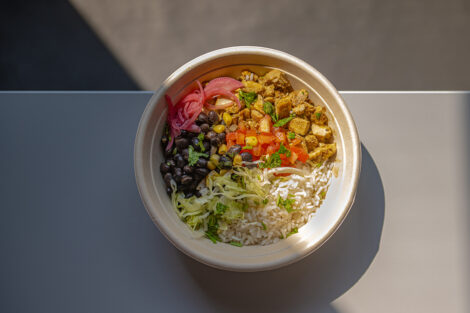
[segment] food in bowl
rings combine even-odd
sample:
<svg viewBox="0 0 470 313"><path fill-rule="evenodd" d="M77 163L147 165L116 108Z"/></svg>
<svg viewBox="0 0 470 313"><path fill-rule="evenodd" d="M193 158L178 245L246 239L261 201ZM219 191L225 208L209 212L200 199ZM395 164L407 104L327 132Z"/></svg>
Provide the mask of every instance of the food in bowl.
<svg viewBox="0 0 470 313"><path fill-rule="evenodd" d="M167 124L161 142L164 149L165 159L159 167L174 209L182 221L197 233L216 243L221 242L237 246L248 245L269 245L293 235L313 217L325 198L332 178L336 151L336 142L328 120L326 108L312 102L306 89L294 90L283 71L275 69L262 74L245 69L238 78L218 77L202 84L197 80L198 88L183 96L175 105L167 95L168 113Z"/></svg>

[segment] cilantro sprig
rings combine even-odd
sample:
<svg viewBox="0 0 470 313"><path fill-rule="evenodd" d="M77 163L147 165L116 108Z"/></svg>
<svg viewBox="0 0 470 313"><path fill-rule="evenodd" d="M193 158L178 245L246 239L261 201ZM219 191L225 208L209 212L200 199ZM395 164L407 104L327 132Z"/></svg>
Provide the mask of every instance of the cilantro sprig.
<svg viewBox="0 0 470 313"><path fill-rule="evenodd" d="M280 147L278 151L269 156L265 162L259 163L259 167L262 168L273 168L281 166L282 161L280 157L281 154L283 154L287 157L291 157L291 151L286 148L281 141Z"/></svg>
<svg viewBox="0 0 470 313"><path fill-rule="evenodd" d="M282 119L277 121L274 125L274 127L280 127L285 125L292 120L295 116L295 114L292 114L292 115L286 118L284 118Z"/></svg>
<svg viewBox="0 0 470 313"><path fill-rule="evenodd" d="M252 103L257 99L257 94L253 92L243 92L241 89L239 92L239 98L243 100L248 108L250 108Z"/></svg>
<svg viewBox="0 0 470 313"><path fill-rule="evenodd" d="M272 121L277 122L278 118L277 114L275 113L275 109L272 103L265 101L263 104L263 109L265 113L271 116Z"/></svg>
<svg viewBox="0 0 470 313"><path fill-rule="evenodd" d="M290 232L286 235L286 239L287 238L292 235L298 233L298 228L296 227L292 229L291 232Z"/></svg>
<svg viewBox="0 0 470 313"><path fill-rule="evenodd" d="M198 152L194 150L193 146L189 146L188 150L189 152L188 162L190 166L192 166L196 164L200 157L209 157L209 155L205 153Z"/></svg>

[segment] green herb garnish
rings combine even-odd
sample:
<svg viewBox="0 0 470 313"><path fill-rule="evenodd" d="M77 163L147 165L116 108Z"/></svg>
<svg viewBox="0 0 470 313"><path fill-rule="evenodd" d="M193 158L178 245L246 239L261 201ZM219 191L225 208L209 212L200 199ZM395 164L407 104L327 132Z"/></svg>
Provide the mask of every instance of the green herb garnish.
<svg viewBox="0 0 470 313"><path fill-rule="evenodd" d="M261 224L264 230L267 230L267 227L264 222L261 222Z"/></svg>
<svg viewBox="0 0 470 313"><path fill-rule="evenodd" d="M217 215L222 215L227 210L228 206L223 204L219 202L217 202L216 207L216 209L214 213Z"/></svg>
<svg viewBox="0 0 470 313"><path fill-rule="evenodd" d="M267 101L263 103L263 109L266 114L270 115L273 121L276 122L278 119L278 117L276 113L275 114L275 109L272 103L271 103Z"/></svg>
<svg viewBox="0 0 470 313"><path fill-rule="evenodd" d="M295 139L296 136L294 132L288 132L288 137L287 135L288 139Z"/></svg>
<svg viewBox="0 0 470 313"><path fill-rule="evenodd" d="M274 127L279 127L283 126L292 120L295 116L296 115L292 115L288 117L277 121L274 125Z"/></svg>
<svg viewBox="0 0 470 313"><path fill-rule="evenodd" d="M254 148L252 146L248 145L245 146L241 149L244 150L251 150Z"/></svg>
<svg viewBox="0 0 470 313"><path fill-rule="evenodd" d="M206 237L209 239L215 244L218 242L216 241L220 241L220 237L219 239L218 235L211 233L213 232L206 231L208 232L205 232Z"/></svg>
<svg viewBox="0 0 470 313"><path fill-rule="evenodd" d="M177 148L175 147L172 152L173 155L176 155L177 153Z"/></svg>
<svg viewBox="0 0 470 313"><path fill-rule="evenodd" d="M317 169L318 168L322 166L322 162L318 163L316 165Z"/></svg>
<svg viewBox="0 0 470 313"><path fill-rule="evenodd" d="M322 114L323 113L319 112L315 114L316 118L316 119L320 119Z"/></svg>
<svg viewBox="0 0 470 313"><path fill-rule="evenodd" d="M259 163L259 168L273 168L281 166L282 161L280 157L280 154L285 154L287 158L291 156L291 151L286 148L283 144L282 142L281 142L279 150L271 155L267 158L266 162Z"/></svg>
<svg viewBox="0 0 470 313"><path fill-rule="evenodd" d="M189 152L188 162L190 166L192 166L196 164L200 157L209 157L208 154L204 153L201 153L194 150L193 146L189 146L188 150Z"/></svg>
<svg viewBox="0 0 470 313"><path fill-rule="evenodd" d="M289 198L294 196L289 194L287 198L285 199L283 199L280 195L278 198L276 203L278 206L278 207L286 209L287 212L290 213L295 210L292 207L295 202L295 199L293 199Z"/></svg>
<svg viewBox="0 0 470 313"><path fill-rule="evenodd" d="M253 92L243 92L241 89L239 92L239 98L243 100L248 108L250 108L252 103L257 99L257 94Z"/></svg>
<svg viewBox="0 0 470 313"><path fill-rule="evenodd" d="M263 200L262 203L266 205L268 203L268 199L267 198Z"/></svg>
<svg viewBox="0 0 470 313"><path fill-rule="evenodd" d="M205 233L206 237L211 240L214 244L218 241L221 241L218 235L218 221L216 217L212 214L208 216L207 229L207 230Z"/></svg>
<svg viewBox="0 0 470 313"><path fill-rule="evenodd" d="M287 234L286 237L286 238L294 234L298 233L298 229L296 226L293 230L292 228L292 231Z"/></svg>
<svg viewBox="0 0 470 313"><path fill-rule="evenodd" d="M325 198L326 194L325 190L324 192L323 190L320 194L320 196L323 200Z"/></svg>
<svg viewBox="0 0 470 313"><path fill-rule="evenodd" d="M204 136L206 136L202 133L200 134L199 134L197 138L198 138L199 141L198 144L202 152L203 151L204 153L205 149L205 148L203 144Z"/></svg>
<svg viewBox="0 0 470 313"><path fill-rule="evenodd" d="M231 241L230 244L237 247L241 247L244 245L242 243L235 241Z"/></svg>

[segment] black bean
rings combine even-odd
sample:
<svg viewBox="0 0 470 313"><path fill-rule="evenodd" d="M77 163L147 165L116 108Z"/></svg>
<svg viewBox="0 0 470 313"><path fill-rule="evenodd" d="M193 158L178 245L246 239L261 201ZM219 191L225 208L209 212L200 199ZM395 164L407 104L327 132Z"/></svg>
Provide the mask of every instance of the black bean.
<svg viewBox="0 0 470 313"><path fill-rule="evenodd" d="M175 139L175 144L176 146L180 151L188 147L189 143L188 139L186 138L182 138L180 137Z"/></svg>
<svg viewBox="0 0 470 313"><path fill-rule="evenodd" d="M201 197L202 196L199 190L196 190L194 193L195 196L197 197Z"/></svg>
<svg viewBox="0 0 470 313"><path fill-rule="evenodd" d="M253 160L252 155L248 152L243 152L242 154L241 152L241 157L243 161L251 162Z"/></svg>
<svg viewBox="0 0 470 313"><path fill-rule="evenodd" d="M230 147L227 152L228 155L233 157L234 156L237 154L239 154L242 148L240 145L234 145Z"/></svg>
<svg viewBox="0 0 470 313"><path fill-rule="evenodd" d="M181 179L181 184L186 185L190 184L193 180L193 178L192 177L187 175L183 175Z"/></svg>
<svg viewBox="0 0 470 313"><path fill-rule="evenodd" d="M166 160L165 162L170 168L172 170L174 169L176 165L174 160L172 159L168 159L170 160Z"/></svg>
<svg viewBox="0 0 470 313"><path fill-rule="evenodd" d="M185 165L183 168L183 172L187 174L192 174L194 171L194 167L193 167L189 165Z"/></svg>
<svg viewBox="0 0 470 313"><path fill-rule="evenodd" d="M219 118L218 114L214 111L210 111L208 115L209 122L212 124L216 124L219 120Z"/></svg>
<svg viewBox="0 0 470 313"><path fill-rule="evenodd" d="M173 176L182 176L183 174L183 172L181 168L174 167L172 172L173 174Z"/></svg>
<svg viewBox="0 0 470 313"><path fill-rule="evenodd" d="M204 168L200 167L202 168L197 168L196 167L195 172L198 176L205 177L209 172L210 171L206 168Z"/></svg>
<svg viewBox="0 0 470 313"><path fill-rule="evenodd" d="M160 170L162 174L164 174L168 173L171 169L171 168L166 162L162 162L160 166Z"/></svg>
<svg viewBox="0 0 470 313"><path fill-rule="evenodd" d="M168 150L164 150L164 154L166 158L171 158L173 156L172 151L172 149Z"/></svg>
<svg viewBox="0 0 470 313"><path fill-rule="evenodd" d="M209 151L211 147L211 143L208 141L204 141L203 144L205 153L206 152L207 152Z"/></svg>
<svg viewBox="0 0 470 313"><path fill-rule="evenodd" d="M187 149L183 149L181 155L182 153L182 155L184 159L184 160L188 161L189 157L189 149L185 148Z"/></svg>
<svg viewBox="0 0 470 313"><path fill-rule="evenodd" d="M182 176L180 175L174 175L174 177L173 177L176 183L180 184L181 182Z"/></svg>
<svg viewBox="0 0 470 313"><path fill-rule="evenodd" d="M205 123L200 125L201 131L204 133L208 133L206 132L210 131L210 127L209 124Z"/></svg>
<svg viewBox="0 0 470 313"><path fill-rule="evenodd" d="M217 138L219 139L221 143L225 143L226 139L226 133L224 132L217 134Z"/></svg>
<svg viewBox="0 0 470 313"><path fill-rule="evenodd" d="M176 167L181 168L183 168L185 165L185 161L182 155L180 154L176 154L173 159L175 160L176 166Z"/></svg>
<svg viewBox="0 0 470 313"><path fill-rule="evenodd" d="M201 149L200 145L199 144L200 141L199 140L197 137L193 137L191 140L191 144L194 148L196 151L200 151Z"/></svg>
<svg viewBox="0 0 470 313"><path fill-rule="evenodd" d="M216 147L220 146L221 142L219 138L217 136L213 138L210 141L211 145L215 147Z"/></svg>
<svg viewBox="0 0 470 313"><path fill-rule="evenodd" d="M210 131L205 135L205 139L210 140L213 138L216 138L217 137L217 133L214 131Z"/></svg>
<svg viewBox="0 0 470 313"><path fill-rule="evenodd" d="M193 181L188 187L189 189L187 190L196 190L197 187L199 183L200 182L195 179L193 179Z"/></svg>
<svg viewBox="0 0 470 313"><path fill-rule="evenodd" d="M208 123L209 120L207 115L204 113L200 113L197 119L197 121L199 124Z"/></svg>
<svg viewBox="0 0 470 313"><path fill-rule="evenodd" d="M164 176L164 181L167 187L171 187L171 182L173 179L172 174L170 173L166 173Z"/></svg>
<svg viewBox="0 0 470 313"><path fill-rule="evenodd" d="M185 130L181 130L180 135L180 137L188 137L190 133L189 132Z"/></svg>
<svg viewBox="0 0 470 313"><path fill-rule="evenodd" d="M220 166L227 169L232 167L232 161L229 157L225 156L220 156L219 163Z"/></svg>
<svg viewBox="0 0 470 313"><path fill-rule="evenodd" d="M208 160L207 162L207 160L203 158L199 158L197 162L196 161L196 166L199 167L207 167Z"/></svg>

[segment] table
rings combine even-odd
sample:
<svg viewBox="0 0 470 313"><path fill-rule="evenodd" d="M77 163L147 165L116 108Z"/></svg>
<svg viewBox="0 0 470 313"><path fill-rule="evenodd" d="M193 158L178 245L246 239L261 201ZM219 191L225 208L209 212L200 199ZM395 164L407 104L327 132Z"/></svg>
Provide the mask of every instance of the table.
<svg viewBox="0 0 470 313"><path fill-rule="evenodd" d="M470 183L470 92L342 92L357 122L363 149L362 171L356 201L347 219L335 235L315 253L294 265L275 271L256 273L233 273L212 269L183 255L166 240L152 223L140 201L133 174L133 142L139 118L152 92L1 92L0 97L0 312L275 312L469 312L470 273L469 269Z"/></svg>

